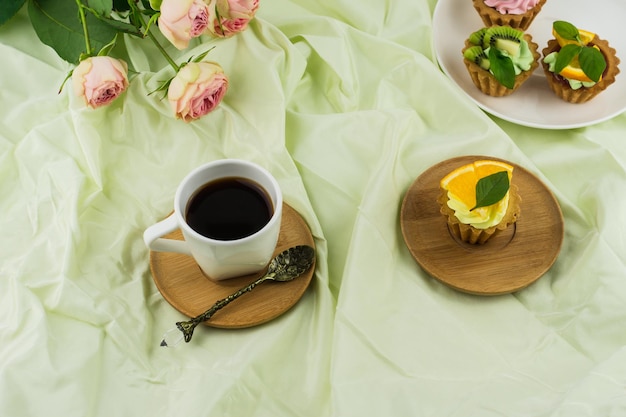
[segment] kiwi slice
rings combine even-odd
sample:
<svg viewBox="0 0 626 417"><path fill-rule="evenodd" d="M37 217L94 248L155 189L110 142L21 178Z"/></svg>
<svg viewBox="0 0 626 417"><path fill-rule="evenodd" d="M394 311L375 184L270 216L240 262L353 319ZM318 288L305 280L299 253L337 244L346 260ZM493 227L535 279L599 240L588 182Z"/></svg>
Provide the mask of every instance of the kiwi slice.
<svg viewBox="0 0 626 417"><path fill-rule="evenodd" d="M464 52L464 58L475 63L485 70L490 70L490 62L489 58L485 53L482 46L473 46L468 48Z"/></svg>
<svg viewBox="0 0 626 417"><path fill-rule="evenodd" d="M510 56L515 57L519 55L521 42L523 38L523 32L519 30L506 26L493 26L486 30L483 37L483 47L486 48L494 47L506 53Z"/></svg>
<svg viewBox="0 0 626 417"><path fill-rule="evenodd" d="M479 30L472 33L469 37L469 41L474 45L478 45L482 46L483 45L484 35L487 30L487 28L483 28Z"/></svg>

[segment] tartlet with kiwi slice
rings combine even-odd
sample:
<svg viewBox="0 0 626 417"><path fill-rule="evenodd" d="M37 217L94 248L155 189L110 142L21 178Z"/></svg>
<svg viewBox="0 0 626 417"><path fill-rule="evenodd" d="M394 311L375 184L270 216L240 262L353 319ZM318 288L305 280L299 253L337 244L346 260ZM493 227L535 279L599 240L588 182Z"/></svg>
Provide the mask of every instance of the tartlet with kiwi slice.
<svg viewBox="0 0 626 417"><path fill-rule="evenodd" d="M537 67L539 58L538 45L532 41L532 36L518 29L507 26L493 26L480 29L472 33L466 41L462 52L464 62L471 78L476 87L485 94L495 97L500 97L510 95L520 87L532 74Z"/></svg>
<svg viewBox="0 0 626 417"><path fill-rule="evenodd" d="M548 45L543 50L542 66L548 83L552 91L560 98L565 101L578 104L587 102L595 97L615 82L615 78L620 71L618 66L621 60L616 56L616 50L609 46L608 42L598 37L595 33L581 29L566 21L554 21L552 31L555 38L548 41Z"/></svg>

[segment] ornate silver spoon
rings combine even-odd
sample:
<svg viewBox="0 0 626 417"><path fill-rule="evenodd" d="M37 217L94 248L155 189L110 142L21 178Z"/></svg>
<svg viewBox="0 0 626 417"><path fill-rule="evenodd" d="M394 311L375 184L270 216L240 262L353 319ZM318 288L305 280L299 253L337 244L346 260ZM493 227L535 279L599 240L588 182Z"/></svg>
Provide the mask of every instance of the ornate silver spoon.
<svg viewBox="0 0 626 417"><path fill-rule="evenodd" d="M287 249L277 255L271 261L267 271L264 275L253 282L225 298L217 301L214 305L204 312L188 321L177 322L175 327L166 332L159 346L168 347L173 347L179 343L184 339L186 343L191 340L195 327L199 324L210 319L216 312L240 296L254 289L257 285L269 280L277 281L281 282L290 281L301 275L309 269L315 260L315 252L312 247L305 245L299 245Z"/></svg>

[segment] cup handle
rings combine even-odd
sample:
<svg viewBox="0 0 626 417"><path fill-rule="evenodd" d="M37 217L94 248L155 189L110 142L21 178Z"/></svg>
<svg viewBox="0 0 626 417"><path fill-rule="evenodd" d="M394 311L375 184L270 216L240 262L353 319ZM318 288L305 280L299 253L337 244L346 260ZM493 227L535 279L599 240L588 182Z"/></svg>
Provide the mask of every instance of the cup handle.
<svg viewBox="0 0 626 417"><path fill-rule="evenodd" d="M175 213L173 213L165 219L147 228L143 234L143 238L146 246L152 250L162 252L174 252L192 256L188 244L183 240L178 240L163 238L166 234L170 233L179 228Z"/></svg>

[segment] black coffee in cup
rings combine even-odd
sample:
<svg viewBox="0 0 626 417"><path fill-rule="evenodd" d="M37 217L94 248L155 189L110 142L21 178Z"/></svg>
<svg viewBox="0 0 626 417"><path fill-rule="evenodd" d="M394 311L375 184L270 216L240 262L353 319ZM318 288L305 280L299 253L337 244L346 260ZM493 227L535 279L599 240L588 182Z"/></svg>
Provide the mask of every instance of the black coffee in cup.
<svg viewBox="0 0 626 417"><path fill-rule="evenodd" d="M271 218L274 210L271 198L263 187L250 179L238 177L226 177L209 182L195 192L189 201L186 211L186 221L193 230L206 237L218 240L236 240L254 234L265 226Z"/></svg>

